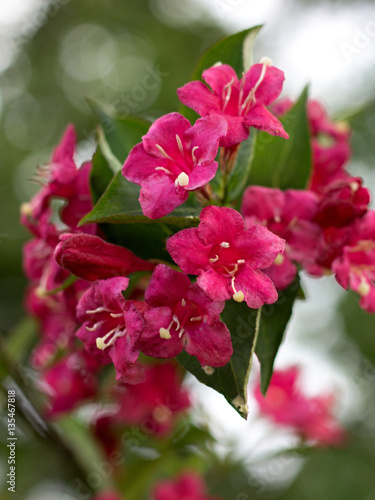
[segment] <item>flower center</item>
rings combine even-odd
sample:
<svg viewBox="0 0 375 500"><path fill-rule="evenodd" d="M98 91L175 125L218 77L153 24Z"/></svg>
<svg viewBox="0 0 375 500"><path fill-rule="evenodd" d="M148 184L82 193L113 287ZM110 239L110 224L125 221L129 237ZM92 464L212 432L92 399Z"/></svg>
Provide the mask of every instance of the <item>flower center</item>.
<svg viewBox="0 0 375 500"><path fill-rule="evenodd" d="M230 243L224 241L213 247L209 255L209 262L211 266L217 273L226 278L230 278L231 286L233 293L233 299L238 302L242 302L244 299L244 294L241 290L237 290L235 284L235 279L241 265L245 264L245 259L241 258L238 251L234 248L231 247Z"/></svg>
<svg viewBox="0 0 375 500"><path fill-rule="evenodd" d="M198 325L203 320L203 316L200 310L197 305L193 302L183 299L174 305L172 320L168 327L169 328L160 328L159 331L161 338L167 339L171 339L171 329L173 328L179 334L179 338L181 338L185 331L186 327L194 325Z"/></svg>
<svg viewBox="0 0 375 500"><path fill-rule="evenodd" d="M96 338L96 347L101 350L103 350L113 345L117 339L125 335L127 332L125 323L123 319L124 314L121 312L118 313L112 312L107 308L102 306L94 310L87 310L85 314L90 315L99 314L101 318L94 322L89 322L85 329L90 332L94 332L102 328L105 323L110 329L104 336ZM123 321L119 321L121 317ZM114 324L115 326L111 329Z"/></svg>

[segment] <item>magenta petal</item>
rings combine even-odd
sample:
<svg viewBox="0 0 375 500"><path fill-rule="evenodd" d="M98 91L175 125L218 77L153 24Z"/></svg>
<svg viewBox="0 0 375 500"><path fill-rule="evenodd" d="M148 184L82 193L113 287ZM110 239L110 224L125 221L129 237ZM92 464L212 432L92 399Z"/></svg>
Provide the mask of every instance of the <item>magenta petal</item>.
<svg viewBox="0 0 375 500"><path fill-rule="evenodd" d="M227 134L227 124L224 118L217 114L211 114L203 118L198 119L194 125L185 134L185 139L189 139L191 142L191 147L197 147L194 153L195 158L197 159L198 165L205 165L210 164L214 161L218 151L220 137L221 138Z"/></svg>
<svg viewBox="0 0 375 500"><path fill-rule="evenodd" d="M277 301L278 295L274 285L270 278L260 271L252 269L245 263L244 267L235 279L235 286L237 291L242 291L244 294L246 303L250 308L257 309L266 304L271 304Z"/></svg>
<svg viewBox="0 0 375 500"><path fill-rule="evenodd" d="M147 134L142 137L142 142L146 152L158 159L164 159L163 153L155 146L157 145L161 146L164 150L172 159L176 160L181 158L181 153L176 139L176 135L182 138L184 134L191 126L190 122L180 114L175 112L163 116L155 121L151 126Z"/></svg>
<svg viewBox="0 0 375 500"><path fill-rule="evenodd" d="M285 131L280 121L269 111L261 104L258 104L251 108L249 112L244 119L244 123L248 126L254 127L270 134L282 137L288 140L289 136Z"/></svg>
<svg viewBox="0 0 375 500"><path fill-rule="evenodd" d="M282 264L274 264L268 268L261 271L270 278L274 284L277 290L282 290L288 287L292 283L294 279L297 274L297 267L293 264L291 260L286 257L284 257Z"/></svg>
<svg viewBox="0 0 375 500"><path fill-rule="evenodd" d="M159 264L155 269L145 293L145 299L147 303L154 307L168 306L184 298L190 285L190 280L186 275L171 268L163 264Z"/></svg>
<svg viewBox="0 0 375 500"><path fill-rule="evenodd" d="M56 163L64 162L67 158L72 159L74 155L76 143L76 134L74 126L71 124L69 124L66 129L60 142L53 152L51 162Z"/></svg>
<svg viewBox="0 0 375 500"><path fill-rule="evenodd" d="M186 341L185 350L191 355L196 356L202 366L209 365L207 366L218 367L223 366L228 363L233 353L231 338L230 333L226 325L220 321L218 321L210 325L203 322L196 329L190 328L183 337Z"/></svg>
<svg viewBox="0 0 375 500"><path fill-rule="evenodd" d="M244 117L240 116L232 116L228 114L222 114L223 118L226 120L228 128L226 136L220 140L220 147L229 147L242 142L246 140L249 136L249 131L247 126L245 126L245 121Z"/></svg>
<svg viewBox="0 0 375 500"><path fill-rule="evenodd" d="M116 380L123 382L121 383L136 384L144 382L145 376L143 367L140 363L136 362L139 354L139 350L135 348L129 337L125 335L116 341L115 345L110 348L109 355L113 362L116 372Z"/></svg>
<svg viewBox="0 0 375 500"><path fill-rule="evenodd" d="M266 228L266 227L258 225L254 225L236 239L236 247L239 249L246 260L253 268L266 268L273 264L274 261L278 254L283 252L285 247L285 241L277 236Z"/></svg>
<svg viewBox="0 0 375 500"><path fill-rule="evenodd" d="M167 339L160 337L160 328L164 328L168 329L168 327L172 321L172 310L168 307L159 307L147 310L144 315L145 325L144 329L137 342L137 346L144 354L158 358L171 358L176 356L182 351L183 347L182 339L180 339L178 333L171 329L171 338Z"/></svg>
<svg viewBox="0 0 375 500"><path fill-rule="evenodd" d="M184 189L180 187L176 188L174 180L167 175L158 173L152 175L142 183L139 201L141 205L144 215L152 219L156 219L164 216L170 213L176 208L186 201L188 197L188 192Z"/></svg>
<svg viewBox="0 0 375 500"><path fill-rule="evenodd" d="M264 78L256 90L255 95L257 102L268 105L278 98L282 90L284 79L285 81L284 73L276 67L270 66L267 66ZM262 64L254 64L248 71L245 76L244 95L247 95L256 84L262 72Z"/></svg>
<svg viewBox="0 0 375 500"><path fill-rule="evenodd" d="M225 86L232 81L235 86L238 82L238 78L236 73L234 69L230 66L226 64L220 64L222 65L213 66L204 71L202 75L202 79L211 87L218 96L221 96Z"/></svg>
<svg viewBox="0 0 375 500"><path fill-rule="evenodd" d="M204 246L198 236L198 232L197 228L189 228L180 231L168 239L166 244L167 250L173 259L186 274L198 274L199 270L208 266L208 254L211 247Z"/></svg>
<svg viewBox="0 0 375 500"><path fill-rule="evenodd" d="M244 230L244 222L240 213L230 208L213 206L208 206L202 210L200 217L201 222L198 228L198 235L202 242L207 245L222 242L224 237L228 239L223 241L230 241L233 239Z"/></svg>
<svg viewBox="0 0 375 500"><path fill-rule="evenodd" d="M168 160L164 159L156 158L147 154L142 143L135 146L130 152L122 168L122 173L125 178L130 181L140 185L145 180L156 172L155 168L159 166L162 167L167 168Z"/></svg>
<svg viewBox="0 0 375 500"><path fill-rule="evenodd" d="M244 217L248 217L255 216L262 224L266 223L268 219L273 219L276 215L280 216L282 214L284 207L284 195L281 190L262 186L250 186L245 191L243 197L241 211Z"/></svg>
<svg viewBox="0 0 375 500"><path fill-rule="evenodd" d="M192 81L177 90L177 94L181 102L186 106L192 109L202 116L206 115L210 112L220 112L220 98L211 92L203 82L197 81Z"/></svg>
<svg viewBox="0 0 375 500"><path fill-rule="evenodd" d="M316 214L318 209L318 196L314 193L310 191L298 190L286 190L284 194L285 198L285 206L284 210L283 217L286 221L290 221L297 217L297 218L302 219L312 220Z"/></svg>
<svg viewBox="0 0 375 500"><path fill-rule="evenodd" d="M218 164L216 161L208 165L204 165L195 167L191 174L189 176L189 182L186 188L188 191L197 189L204 186L214 178L218 168Z"/></svg>
<svg viewBox="0 0 375 500"><path fill-rule="evenodd" d="M228 285L230 282L229 278L226 278L217 273L214 269L208 268L198 276L197 281L198 284L211 300L216 301L222 301L229 300L233 294L230 294L228 290Z"/></svg>

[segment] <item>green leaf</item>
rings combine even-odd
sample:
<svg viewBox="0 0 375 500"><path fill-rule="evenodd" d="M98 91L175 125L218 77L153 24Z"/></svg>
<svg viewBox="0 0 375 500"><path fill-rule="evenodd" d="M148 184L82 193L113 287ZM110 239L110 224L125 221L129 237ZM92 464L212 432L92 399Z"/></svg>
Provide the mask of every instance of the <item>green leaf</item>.
<svg viewBox="0 0 375 500"><path fill-rule="evenodd" d="M241 144L238 155L235 167L229 175L227 190L228 194L228 202L241 201L243 192L247 184L247 180L251 170L251 165L254 154L255 145L256 143L257 131L252 128L249 138Z"/></svg>
<svg viewBox="0 0 375 500"><path fill-rule="evenodd" d="M142 136L146 134L150 126L149 122L138 117L129 116L123 117L115 112L114 110L110 111L105 110L101 105L91 100L86 100L94 113L100 120L100 125L107 143L114 156L118 159L120 166L123 164L129 153L134 146L141 141Z"/></svg>
<svg viewBox="0 0 375 500"><path fill-rule="evenodd" d="M113 171L109 165L107 160L104 155L100 146L98 146L97 150L94 155L92 162L92 167L90 175L90 186L93 202L96 203L100 198L105 191L111 181L113 177Z"/></svg>
<svg viewBox="0 0 375 500"><path fill-rule="evenodd" d="M214 389L223 395L231 406L235 408L242 417L246 418L248 413L247 406L247 388L258 331L260 316L260 310L249 309L245 303L239 303L231 300L226 303L225 309L222 314L222 319L228 327L231 333L233 348L233 354L231 359L227 365L219 368L215 368L212 374L208 375L195 357L191 356L183 351L177 358L181 365L192 374L201 382Z"/></svg>
<svg viewBox="0 0 375 500"><path fill-rule="evenodd" d="M259 132L256 140L254 156L248 181L248 185L258 185L284 189L305 189L309 179L312 163L312 157L308 121L306 107L306 103L308 96L308 88L306 87L298 100L291 110L281 119L285 129L289 135L289 139L286 140L282 138L270 135L265 132Z"/></svg>
<svg viewBox="0 0 375 500"><path fill-rule="evenodd" d="M152 224L164 222L182 227L190 227L199 223L199 215L202 208L199 204L194 202L194 195L182 205L166 216L159 219L150 219L144 215L138 200L140 190L140 186L130 182L124 178L121 172L118 172L108 187L106 191L93 210L82 219L80 225L92 222L126 223L131 224L137 223Z"/></svg>
<svg viewBox="0 0 375 500"><path fill-rule="evenodd" d="M202 80L202 72L218 62L232 66L235 70L239 77L242 76L243 71L248 69L248 66L251 62L252 47L256 36L260 30L262 26L257 26L226 37L222 39L209 48L201 57L194 70L191 80ZM195 121L197 114L193 111L183 105L180 112L190 120Z"/></svg>
<svg viewBox="0 0 375 500"><path fill-rule="evenodd" d="M285 333L286 328L292 314L293 306L300 289L300 281L298 275L291 285L287 288L279 292L279 297L277 302L273 304L263 306L262 308L258 339L256 345L255 352L260 362L261 368L261 391L265 396L272 376L274 362Z"/></svg>

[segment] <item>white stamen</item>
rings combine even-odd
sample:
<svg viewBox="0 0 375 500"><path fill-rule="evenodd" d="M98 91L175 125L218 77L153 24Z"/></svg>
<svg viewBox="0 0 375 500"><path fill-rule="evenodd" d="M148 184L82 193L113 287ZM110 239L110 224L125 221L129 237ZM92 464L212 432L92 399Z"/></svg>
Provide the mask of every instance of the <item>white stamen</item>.
<svg viewBox="0 0 375 500"><path fill-rule="evenodd" d="M197 159L195 155L195 151L200 147L198 146L194 146L192 149L192 153L191 151L192 157L194 164L195 166L197 163Z"/></svg>
<svg viewBox="0 0 375 500"><path fill-rule="evenodd" d="M96 345L98 349L103 350L107 348L108 347L113 345L117 339L125 335L126 333L126 329L122 330L122 331L117 328L119 327L117 327L106 334L104 337L96 339ZM114 334L113 336L108 343L106 343L106 339L111 335Z"/></svg>
<svg viewBox="0 0 375 500"><path fill-rule="evenodd" d="M168 174L173 175L172 172L171 172L167 169L164 167L159 166L155 168L155 170L159 170L163 171Z"/></svg>
<svg viewBox="0 0 375 500"><path fill-rule="evenodd" d="M194 322L195 321L200 321L202 320L202 316L196 316L198 317L194 317L190 318L190 321Z"/></svg>
<svg viewBox="0 0 375 500"><path fill-rule="evenodd" d="M21 214L28 216L32 215L32 207L30 203L26 202L25 202L21 204L20 209Z"/></svg>
<svg viewBox="0 0 375 500"><path fill-rule="evenodd" d="M245 264L245 259L241 259L237 260L237 263L240 264Z"/></svg>
<svg viewBox="0 0 375 500"><path fill-rule="evenodd" d="M123 313L110 313L110 316L113 318L119 318L123 316Z"/></svg>
<svg viewBox="0 0 375 500"><path fill-rule="evenodd" d="M267 66L273 66L273 62L272 62L271 58L267 57L264 57L260 59L259 63Z"/></svg>
<svg viewBox="0 0 375 500"><path fill-rule="evenodd" d="M162 328L160 328L159 331L160 337L164 339L170 339L171 337L171 335L168 329Z"/></svg>
<svg viewBox="0 0 375 500"><path fill-rule="evenodd" d="M281 221L281 219L280 215L275 215L274 218L274 220L276 223L280 223Z"/></svg>
<svg viewBox="0 0 375 500"><path fill-rule="evenodd" d="M219 256L217 255L215 255L215 258L210 258L209 261L211 263L217 262L219 260Z"/></svg>
<svg viewBox="0 0 375 500"><path fill-rule="evenodd" d="M272 66L272 60L267 57L265 57L261 59L260 63L263 65L259 79L251 90L243 103L240 108L240 113L241 115L243 111L245 111L250 101L254 102L255 103L256 101L255 94L258 88L262 82L264 78L266 73L267 67Z"/></svg>
<svg viewBox="0 0 375 500"><path fill-rule="evenodd" d="M176 179L175 182L176 188L177 186L178 185L183 186L187 186L189 183L189 179L188 175L184 172L181 172Z"/></svg>
<svg viewBox="0 0 375 500"><path fill-rule="evenodd" d="M232 277L231 284L233 291L234 291L233 298L236 302L242 302L244 299L244 293L241 291L237 291L234 284L235 277Z"/></svg>
<svg viewBox="0 0 375 500"><path fill-rule="evenodd" d="M230 276L234 276L235 274L238 270L238 264L236 264L238 263L234 264L234 267L232 271L228 271L230 270L226 267L224 266L222 266L225 270Z"/></svg>
<svg viewBox="0 0 375 500"><path fill-rule="evenodd" d="M176 328L175 328L177 332L179 330L181 325L180 324L178 317L175 315L173 315L173 322L171 323L176 322Z"/></svg>
<svg viewBox="0 0 375 500"><path fill-rule="evenodd" d="M359 187L360 187L358 182L351 182L350 185L352 191L354 194L357 190L358 192Z"/></svg>
<svg viewBox="0 0 375 500"><path fill-rule="evenodd" d="M226 84L223 88L223 94L225 91L224 103L223 107L223 111L224 111L230 99L231 95L232 86L234 82L234 78L232 78L232 80Z"/></svg>
<svg viewBox="0 0 375 500"><path fill-rule="evenodd" d="M202 366L202 368L206 375L210 376L211 374L212 376L215 371L216 370L212 367L207 365L206 366Z"/></svg>
<svg viewBox="0 0 375 500"><path fill-rule="evenodd" d="M366 281L362 279L361 283L360 284L357 289L359 294L363 297L368 295L369 294L371 289L370 284Z"/></svg>
<svg viewBox="0 0 375 500"><path fill-rule="evenodd" d="M230 244L227 242L221 242L220 245L221 247L226 248L230 248Z"/></svg>
<svg viewBox="0 0 375 500"><path fill-rule="evenodd" d="M110 313L110 310L105 307L101 306L94 310L88 310L87 309L86 314L95 314L103 312L107 312Z"/></svg>
<svg viewBox="0 0 375 500"><path fill-rule="evenodd" d="M186 306L186 300L183 298L181 302L182 304L182 306Z"/></svg>
<svg viewBox="0 0 375 500"><path fill-rule="evenodd" d="M179 135L176 134L176 139L178 146L179 149L182 154L184 153L184 149L180 138Z"/></svg>
<svg viewBox="0 0 375 500"><path fill-rule="evenodd" d="M104 322L105 321L100 321L96 323L95 323L92 327L86 326L86 330L92 332L96 331Z"/></svg>
<svg viewBox="0 0 375 500"><path fill-rule="evenodd" d="M212 67L220 67L222 64L222 62L220 61L216 62Z"/></svg>
<svg viewBox="0 0 375 500"><path fill-rule="evenodd" d="M158 150L164 157L173 161L172 159L160 145L156 144L155 145Z"/></svg>
<svg viewBox="0 0 375 500"><path fill-rule="evenodd" d="M284 261L284 255L282 254L278 254L274 261L274 264L277 265L282 265Z"/></svg>
<svg viewBox="0 0 375 500"><path fill-rule="evenodd" d="M185 330L183 329L185 328L181 328L181 330L179 334L179 338L181 338Z"/></svg>

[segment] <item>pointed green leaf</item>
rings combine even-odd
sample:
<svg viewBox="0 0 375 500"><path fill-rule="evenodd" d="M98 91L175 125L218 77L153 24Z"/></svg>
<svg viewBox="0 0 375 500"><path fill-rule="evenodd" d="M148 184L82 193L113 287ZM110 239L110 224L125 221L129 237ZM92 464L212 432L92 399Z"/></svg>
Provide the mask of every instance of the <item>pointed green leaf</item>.
<svg viewBox="0 0 375 500"><path fill-rule="evenodd" d="M252 49L255 38L262 26L256 26L251 28L226 37L222 39L209 48L201 57L194 70L191 80L202 80L202 72L218 62L232 66L240 77L243 72L247 70L252 58ZM197 114L193 111L183 105L180 112L191 121L195 121Z"/></svg>
<svg viewBox="0 0 375 500"><path fill-rule="evenodd" d="M141 142L142 136L146 134L150 126L149 122L138 117L129 116L123 117L114 111L107 111L99 104L91 100L86 100L95 114L100 120L100 125L104 134L105 140L114 156L118 159L120 166L122 166L130 151L137 143Z"/></svg>
<svg viewBox="0 0 375 500"><path fill-rule="evenodd" d="M113 172L103 154L100 146L99 145L93 157L92 163L92 167L90 175L90 186L93 202L96 203L105 191L107 187L111 181L113 177Z"/></svg>
<svg viewBox="0 0 375 500"><path fill-rule="evenodd" d="M227 302L224 310L222 314L222 319L228 327L231 333L233 348L233 354L229 363L223 367L215 368L212 374L207 374L195 357L191 356L183 351L177 358L181 365L192 374L201 382L214 389L223 395L231 406L235 408L242 417L246 418L248 413L247 406L247 388L258 331L260 316L260 310L249 309L245 303L238 303L232 300Z"/></svg>
<svg viewBox="0 0 375 500"><path fill-rule="evenodd" d="M100 223L104 222L115 223L125 223L132 224L136 223L153 224L159 222L163 222L183 227L190 227L199 223L199 215L201 210L201 206L194 202L194 195L182 205L166 216L156 220L146 217L143 213L138 200L140 190L140 186L130 182L124 178L121 172L118 172L110 184L102 197L90 213L85 216L81 221L81 225L93 222Z"/></svg>
<svg viewBox="0 0 375 500"><path fill-rule="evenodd" d="M248 181L248 185L259 185L284 189L305 189L309 179L312 163L312 158L309 128L306 107L306 103L308 96L308 89L306 87L298 100L291 110L281 119L285 129L289 135L289 139L285 139L269 135L265 132L259 132L256 140L254 156Z"/></svg>
<svg viewBox="0 0 375 500"><path fill-rule="evenodd" d="M274 362L278 351L283 339L286 328L292 314L293 306L301 288L298 275L293 283L287 288L279 292L279 297L277 302L273 304L263 306L262 308L258 339L256 345L255 352L261 364L261 391L265 395L269 385L272 375Z"/></svg>

